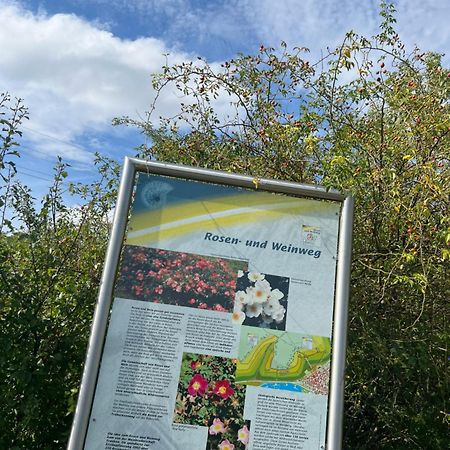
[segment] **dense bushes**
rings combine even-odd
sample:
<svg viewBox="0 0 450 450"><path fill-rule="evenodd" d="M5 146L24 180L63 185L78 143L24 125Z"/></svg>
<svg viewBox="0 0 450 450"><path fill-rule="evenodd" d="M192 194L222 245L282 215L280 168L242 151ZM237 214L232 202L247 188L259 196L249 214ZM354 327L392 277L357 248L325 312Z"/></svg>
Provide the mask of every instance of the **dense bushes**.
<svg viewBox="0 0 450 450"><path fill-rule="evenodd" d="M450 239L449 217L450 71L442 66L439 54L406 51L394 28L393 7L382 4L380 33L370 39L348 33L342 45L315 64L305 59L301 48L290 52L283 42L280 51L262 47L256 55L237 57L216 71L204 61L164 67L162 73L153 79L157 92L172 84L187 98L178 116L155 123L151 114L145 123L123 118L115 122L139 127L151 138L152 146L143 146L138 155L168 161L296 181L318 183L352 193L356 201L345 412L345 449L446 449L448 426L448 389L447 366ZM3 214L0 241L0 346L3 350L0 356L0 448L54 449L63 447L69 431L108 232L107 214L112 206L118 170L111 161L98 160L99 181L90 186L72 186L72 192L83 207L67 208L61 194L61 183L66 175L66 167L59 161L55 173L55 183L39 208L34 208L31 193L13 182L14 140L27 111L2 100L2 174L5 184L0 196L16 217L12 222ZM215 108L215 98L229 96L232 103L231 114L223 117Z"/></svg>
<svg viewBox="0 0 450 450"><path fill-rule="evenodd" d="M162 118L156 126L151 115L147 121L139 122L124 118L117 122L139 127L151 137L153 146L141 148L142 155L163 160L302 182L318 183L353 194L356 204L345 413L345 448L384 448L389 449L444 448L448 426L448 381L446 377L450 280L449 156L450 142L450 71L442 66L440 55L406 50L395 30L392 6L382 3L380 33L370 39L349 32L342 44L316 65L304 58L302 48L290 52L283 42L280 51L262 47L256 55L240 56L228 62L218 71L203 61L164 67L163 74L154 77L154 87L158 92L169 87L178 89L184 98L180 114L171 118ZM230 97L232 111L225 117L214 101L219 97Z"/></svg>

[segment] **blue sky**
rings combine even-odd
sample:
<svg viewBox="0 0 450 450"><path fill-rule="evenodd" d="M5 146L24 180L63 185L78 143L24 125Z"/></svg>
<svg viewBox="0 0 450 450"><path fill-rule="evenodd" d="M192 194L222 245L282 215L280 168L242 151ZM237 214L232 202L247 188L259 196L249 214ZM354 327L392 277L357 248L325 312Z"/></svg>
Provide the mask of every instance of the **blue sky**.
<svg viewBox="0 0 450 450"><path fill-rule="evenodd" d="M120 160L134 152L133 148L144 141L135 130L111 127L111 118L126 115L142 117L152 101L150 74L158 71L165 62L165 54L169 54L169 63L192 60L200 56L217 65L239 53L255 53L261 44L277 47L283 39L289 47L305 46L310 48L312 60L328 47L336 47L350 28L369 36L376 33L378 0L231 0L227 1L169 0L0 0L0 90L22 97L29 108L31 119L24 125L23 155L18 164L21 179L33 188L37 195L42 194L51 176L51 168L59 154L71 165L70 180L88 181L93 175L92 155L95 150ZM446 53L450 40L450 0L396 0L398 29L403 40L410 46L416 44L422 49ZM167 91L161 100L159 114L174 114L180 100L174 92ZM449 67L450 59L447 55L443 60Z"/></svg>

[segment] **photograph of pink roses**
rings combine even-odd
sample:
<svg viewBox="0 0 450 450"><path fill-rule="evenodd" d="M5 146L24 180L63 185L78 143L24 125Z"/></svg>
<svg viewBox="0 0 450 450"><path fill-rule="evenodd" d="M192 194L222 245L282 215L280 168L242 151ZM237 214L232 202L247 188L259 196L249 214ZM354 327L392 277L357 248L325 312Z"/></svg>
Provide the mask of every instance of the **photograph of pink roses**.
<svg viewBox="0 0 450 450"><path fill-rule="evenodd" d="M234 307L232 318L233 323L243 325L280 330L285 330L287 308L289 287L289 278L252 271L248 272L240 271L238 275Z"/></svg>
<svg viewBox="0 0 450 450"><path fill-rule="evenodd" d="M218 357L188 353L184 353L182 361L174 414L174 422L208 427L208 434L207 449L233 450L246 449L248 444L249 438L250 422L244 420L243 413L246 387L234 383L236 366L236 361L228 358Z"/></svg>
<svg viewBox="0 0 450 450"><path fill-rule="evenodd" d="M204 309L225 312L232 312L236 287L237 272L246 268L248 262L223 258L209 257L193 254L139 246L125 245L123 253L115 293L116 297Z"/></svg>

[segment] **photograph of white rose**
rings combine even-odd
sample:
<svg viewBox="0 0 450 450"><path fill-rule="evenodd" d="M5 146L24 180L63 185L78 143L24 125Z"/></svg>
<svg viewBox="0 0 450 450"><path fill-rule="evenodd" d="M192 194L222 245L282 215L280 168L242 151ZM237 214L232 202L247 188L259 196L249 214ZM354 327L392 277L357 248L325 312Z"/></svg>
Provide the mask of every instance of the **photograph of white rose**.
<svg viewBox="0 0 450 450"><path fill-rule="evenodd" d="M237 280L232 319L234 323L243 325L280 330L285 330L289 285L289 278L252 271L249 272L239 271Z"/></svg>

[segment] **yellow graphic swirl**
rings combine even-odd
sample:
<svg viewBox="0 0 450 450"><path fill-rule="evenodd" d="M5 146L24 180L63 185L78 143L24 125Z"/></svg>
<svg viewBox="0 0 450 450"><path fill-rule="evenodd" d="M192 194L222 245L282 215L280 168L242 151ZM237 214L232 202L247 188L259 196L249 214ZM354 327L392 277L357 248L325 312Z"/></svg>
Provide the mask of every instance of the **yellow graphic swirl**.
<svg viewBox="0 0 450 450"><path fill-rule="evenodd" d="M231 226L249 223L259 223L276 219L288 214L293 215L308 213L326 212L329 207L334 207L330 203L261 192L220 197L203 201L196 201L178 204L170 205L163 209L154 210L132 215L129 224L127 239L126 243L132 245L140 245L154 241L158 241L185 235L196 231L209 230L218 232Z"/></svg>

